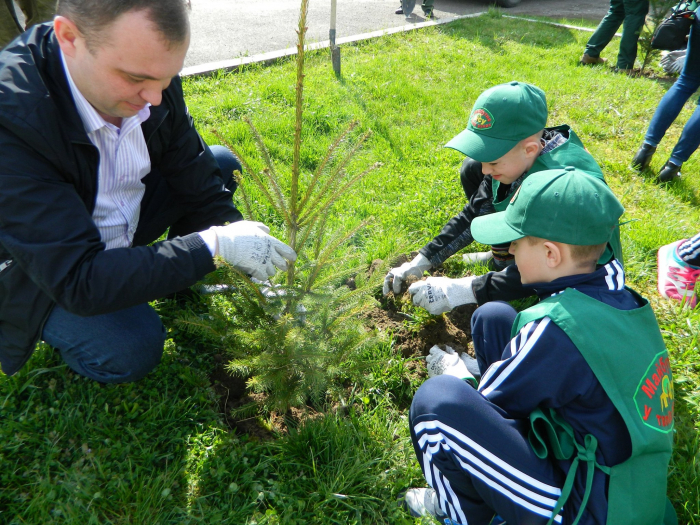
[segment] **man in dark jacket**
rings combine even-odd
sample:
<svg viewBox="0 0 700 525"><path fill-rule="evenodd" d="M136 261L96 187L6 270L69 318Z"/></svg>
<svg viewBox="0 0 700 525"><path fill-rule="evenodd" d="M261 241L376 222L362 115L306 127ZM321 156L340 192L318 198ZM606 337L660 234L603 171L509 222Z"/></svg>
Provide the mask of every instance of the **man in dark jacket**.
<svg viewBox="0 0 700 525"><path fill-rule="evenodd" d="M265 280L296 257L293 250L269 235L265 225L242 220L224 180L231 181L231 162L226 175L195 129L185 104L179 77L189 43L188 0L60 0L54 22L33 27L0 52L0 318L0 364L4 373L12 375L26 363L40 338L59 350L69 366L80 374L104 382L137 381L156 366L162 353L165 335L161 320L147 303L192 285L214 269L213 257L218 254L241 271ZM170 228L168 240L149 245Z"/></svg>

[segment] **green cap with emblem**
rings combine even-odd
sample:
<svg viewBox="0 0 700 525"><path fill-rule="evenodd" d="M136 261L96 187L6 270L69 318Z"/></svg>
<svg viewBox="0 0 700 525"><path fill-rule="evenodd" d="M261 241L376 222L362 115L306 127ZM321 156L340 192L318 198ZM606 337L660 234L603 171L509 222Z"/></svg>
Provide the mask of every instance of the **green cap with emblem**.
<svg viewBox="0 0 700 525"><path fill-rule="evenodd" d="M508 153L518 142L543 130L546 124L548 112L545 94L541 89L533 85L516 81L495 86L483 92L476 101L471 112L467 128L444 146L457 150L478 162L493 162Z"/></svg>
<svg viewBox="0 0 700 525"><path fill-rule="evenodd" d="M475 218L471 225L471 232L474 239L481 243L490 245L510 242L526 236L531 236L574 245L596 245L608 242L623 212L624 208L610 189L602 180L572 167L562 169L548 170L531 174L525 180L510 201L505 211Z"/></svg>

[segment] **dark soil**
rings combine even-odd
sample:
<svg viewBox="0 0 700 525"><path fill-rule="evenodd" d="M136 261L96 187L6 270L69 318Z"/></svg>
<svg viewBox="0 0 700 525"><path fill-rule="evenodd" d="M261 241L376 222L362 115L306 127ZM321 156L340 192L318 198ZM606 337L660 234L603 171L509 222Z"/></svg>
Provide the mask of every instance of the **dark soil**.
<svg viewBox="0 0 700 525"><path fill-rule="evenodd" d="M477 305L463 305L443 315L431 317L429 321L418 322L409 315L400 311L403 303L410 302L410 297L406 291L409 285L418 280L414 277L404 284L401 295L396 297L392 294L381 300L382 307L375 308L365 314L367 328L392 335L395 347L399 350L404 358L426 356L433 345L450 346L456 351L461 352L465 351L474 356L471 334L471 317ZM232 411L252 402L260 402L265 397L259 394L251 394L246 392L246 379L232 376L225 368L225 356L217 353L214 357L216 366L210 376L212 386L219 399L219 409L228 427L238 432L250 435L262 440L274 439L276 432L285 432L290 424L296 425L305 420L323 416L309 407L304 410L292 409L286 414L270 414L269 419L273 430L263 427L255 416L244 419L236 419L231 415ZM414 360L405 363L418 377L426 376L424 361ZM416 256L417 252L399 257L390 263L390 267L396 267ZM374 260L368 270L369 275L383 266L383 260ZM435 276L443 276L443 268L438 268L430 273ZM354 278L349 278L345 285L354 290Z"/></svg>
<svg viewBox="0 0 700 525"><path fill-rule="evenodd" d="M373 328L385 333L391 333L394 340L395 347L399 349L405 358L413 356L423 356L428 354L431 347L436 344L441 345L448 345L458 352L467 351L470 355L474 355L471 343L471 317L477 305L465 305L441 316L435 317L428 322L423 324L416 331L411 327L417 323L410 323L411 318L404 313L377 308L367 314L368 327Z"/></svg>

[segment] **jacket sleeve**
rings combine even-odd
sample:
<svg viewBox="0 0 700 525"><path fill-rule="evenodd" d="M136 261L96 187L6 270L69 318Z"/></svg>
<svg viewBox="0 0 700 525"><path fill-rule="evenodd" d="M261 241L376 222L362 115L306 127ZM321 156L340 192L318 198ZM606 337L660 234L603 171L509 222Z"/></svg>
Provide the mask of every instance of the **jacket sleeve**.
<svg viewBox="0 0 700 525"><path fill-rule="evenodd" d="M418 251L428 258L434 267L439 265L460 250L473 242L473 238L470 231L471 223L475 217L493 212L492 178L486 175L478 189L472 196L469 202L458 215L452 218L435 238Z"/></svg>
<svg viewBox="0 0 700 525"><path fill-rule="evenodd" d="M521 277L517 265L512 265L499 272L492 271L477 277L472 281L472 290L479 306L491 301L508 301L525 298L535 295L534 288L522 286Z"/></svg>
<svg viewBox="0 0 700 525"><path fill-rule="evenodd" d="M589 393L598 383L592 371L569 337L554 323L548 317L526 324L504 350L500 361L491 364L482 377L478 389L486 398L506 411L510 417L525 418L538 406L559 408Z"/></svg>
<svg viewBox="0 0 700 525"><path fill-rule="evenodd" d="M85 316L107 313L153 300L192 285L215 268L209 251L199 235L192 235L158 243L152 246L106 250L89 212L76 190L55 165L0 126L0 148L3 158L0 168L0 250L13 259L14 271L21 270L35 285L55 302L70 312Z"/></svg>
<svg viewBox="0 0 700 525"><path fill-rule="evenodd" d="M163 93L163 105L169 108L170 112L156 133L151 134L147 137L152 166L157 167L168 184L174 198L190 212L178 224L179 232L190 233L204 230L212 226L237 221L243 218L232 202L232 193L225 188L219 167L214 157L195 128L193 120L185 104L180 77L175 77L169 87Z"/></svg>

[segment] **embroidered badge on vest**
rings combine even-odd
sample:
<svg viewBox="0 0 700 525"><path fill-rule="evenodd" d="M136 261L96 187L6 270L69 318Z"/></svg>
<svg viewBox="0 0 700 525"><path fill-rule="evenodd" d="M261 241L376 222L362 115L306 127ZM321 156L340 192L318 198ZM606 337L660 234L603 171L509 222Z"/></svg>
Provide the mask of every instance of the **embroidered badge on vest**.
<svg viewBox="0 0 700 525"><path fill-rule="evenodd" d="M674 402L674 394L671 369L668 355L665 351L656 355L639 383L634 399L639 414L646 425L654 429L665 433L670 432L673 428Z"/></svg>
<svg viewBox="0 0 700 525"><path fill-rule="evenodd" d="M470 117L470 122L472 126L477 129L487 129L491 128L494 124L494 119L488 110L482 108L478 108L473 111Z"/></svg>

